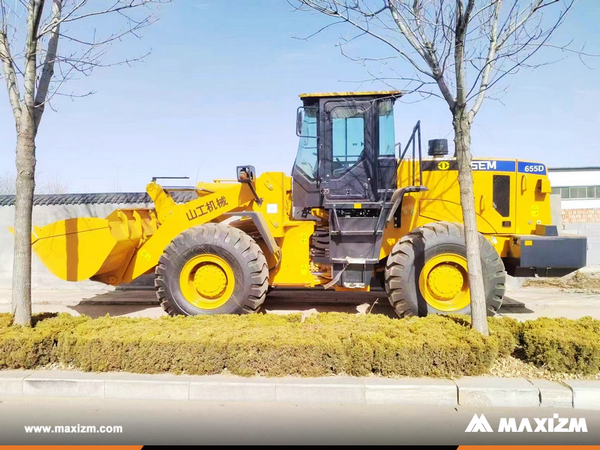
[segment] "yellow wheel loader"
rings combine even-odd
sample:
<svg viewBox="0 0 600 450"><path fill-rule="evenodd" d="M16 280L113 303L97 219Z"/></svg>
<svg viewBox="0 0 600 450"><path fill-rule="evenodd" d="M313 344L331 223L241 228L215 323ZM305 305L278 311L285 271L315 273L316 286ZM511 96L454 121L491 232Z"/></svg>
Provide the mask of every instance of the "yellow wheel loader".
<svg viewBox="0 0 600 450"><path fill-rule="evenodd" d="M368 291L377 279L384 287L399 317L437 313L470 313L470 298L456 159L448 155L447 140L429 140L428 155L422 156L420 123L416 125L407 144L396 152L393 108L400 91L379 92L303 94L295 128L300 141L291 177L279 172L266 172L257 177L253 166L238 166L236 180L219 180L190 187L160 185L157 177L146 187L154 209L118 209L106 218L67 219L34 230L32 248L53 274L69 282L90 279L118 286L154 271L157 298L168 314L252 313L259 309L270 287L321 288L343 291ZM562 276L586 265L586 238L559 236L550 216L550 184L544 163L493 158L477 158L472 161L475 200L488 311L493 314L502 304L507 273L513 276Z"/></svg>

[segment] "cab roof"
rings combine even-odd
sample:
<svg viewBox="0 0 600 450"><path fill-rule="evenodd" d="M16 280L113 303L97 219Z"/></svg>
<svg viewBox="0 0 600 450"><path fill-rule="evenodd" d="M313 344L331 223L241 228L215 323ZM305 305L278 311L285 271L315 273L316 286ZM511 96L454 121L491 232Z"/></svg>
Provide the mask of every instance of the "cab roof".
<svg viewBox="0 0 600 450"><path fill-rule="evenodd" d="M399 97L402 95L402 91L393 90L387 91L376 91L354 92L339 92L317 93L304 93L299 95L300 99L311 98L338 97L355 97L359 96L392 97Z"/></svg>

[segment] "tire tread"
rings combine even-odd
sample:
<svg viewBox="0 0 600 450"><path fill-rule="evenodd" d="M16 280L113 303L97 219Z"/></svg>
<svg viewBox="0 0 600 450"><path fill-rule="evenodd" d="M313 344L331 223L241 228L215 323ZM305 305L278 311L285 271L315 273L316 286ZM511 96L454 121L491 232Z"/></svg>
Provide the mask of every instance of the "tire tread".
<svg viewBox="0 0 600 450"><path fill-rule="evenodd" d="M163 310L173 316L178 314L173 301L168 294L167 279L170 275L168 269L171 259L194 245L198 245L207 238L234 248L240 252L242 259L239 263L249 267L250 288L247 297L241 300L238 313L253 313L257 311L265 300L269 282L269 271L265 257L261 249L253 239L241 230L221 223L208 223L201 226L188 229L176 237L166 248L155 269L155 287L157 298Z"/></svg>
<svg viewBox="0 0 600 450"><path fill-rule="evenodd" d="M398 316L402 318L418 314L425 315L410 297L419 298L413 286L407 286L417 251L429 248L435 241L450 237L464 240L464 229L461 225L450 222L433 222L413 230L403 237L396 243L387 259L384 280L385 289L387 293L391 304ZM486 262L483 275L487 287L486 296L486 303L488 315L494 315L501 306L505 291L506 274L503 262L499 254L484 236L480 234L481 259Z"/></svg>

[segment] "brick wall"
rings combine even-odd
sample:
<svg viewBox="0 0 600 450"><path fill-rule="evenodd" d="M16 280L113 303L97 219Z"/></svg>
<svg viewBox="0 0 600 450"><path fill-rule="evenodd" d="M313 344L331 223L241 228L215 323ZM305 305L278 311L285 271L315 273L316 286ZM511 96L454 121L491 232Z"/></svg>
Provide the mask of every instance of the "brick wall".
<svg viewBox="0 0 600 450"><path fill-rule="evenodd" d="M588 208L586 209L562 209L561 213L562 219L562 224L571 223L583 223L590 222L595 223L600 222L600 208Z"/></svg>

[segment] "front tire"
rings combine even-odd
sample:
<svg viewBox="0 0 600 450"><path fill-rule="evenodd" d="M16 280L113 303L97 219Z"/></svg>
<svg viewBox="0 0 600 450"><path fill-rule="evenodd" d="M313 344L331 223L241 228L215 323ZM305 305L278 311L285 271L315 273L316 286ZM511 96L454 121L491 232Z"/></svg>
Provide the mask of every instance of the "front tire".
<svg viewBox="0 0 600 450"><path fill-rule="evenodd" d="M266 258L257 243L245 233L235 228L222 224L211 223L189 229L177 236L165 250L155 270L155 285L158 299L164 310L171 315L232 314L252 313L257 311L265 299L268 286L269 274Z"/></svg>
<svg viewBox="0 0 600 450"><path fill-rule="evenodd" d="M397 242L388 258L385 273L385 287L391 304L399 317L418 315L458 313L463 314L471 314L466 257L466 250L463 226L455 223L439 222L428 224L414 230ZM493 315L500 308L505 290L506 274L502 260L493 246L483 235L479 234L482 269L488 315Z"/></svg>

